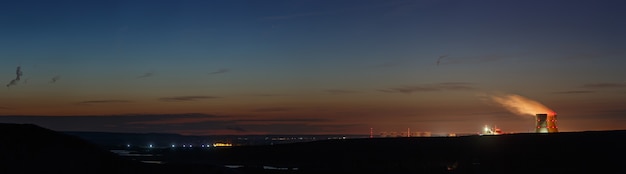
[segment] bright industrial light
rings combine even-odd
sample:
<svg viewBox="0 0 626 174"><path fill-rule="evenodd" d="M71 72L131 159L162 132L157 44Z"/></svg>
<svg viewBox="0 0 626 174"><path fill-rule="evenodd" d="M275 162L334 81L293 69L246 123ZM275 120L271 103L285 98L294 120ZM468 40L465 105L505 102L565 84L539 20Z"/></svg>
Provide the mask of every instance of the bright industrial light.
<svg viewBox="0 0 626 174"><path fill-rule="evenodd" d="M175 147L175 145L171 145L171 147Z"/></svg>

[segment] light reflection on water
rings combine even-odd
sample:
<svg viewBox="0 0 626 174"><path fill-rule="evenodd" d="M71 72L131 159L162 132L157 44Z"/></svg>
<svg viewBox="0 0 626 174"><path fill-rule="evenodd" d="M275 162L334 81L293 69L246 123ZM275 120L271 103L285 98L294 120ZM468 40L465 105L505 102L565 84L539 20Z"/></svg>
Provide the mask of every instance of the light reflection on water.
<svg viewBox="0 0 626 174"><path fill-rule="evenodd" d="M140 161L144 163L159 164L163 164L163 162L161 161Z"/></svg>
<svg viewBox="0 0 626 174"><path fill-rule="evenodd" d="M152 154L146 154L136 153L136 151L120 150L109 150L112 152L120 156L132 156L130 157L135 156L135 157L138 156L155 156Z"/></svg>
<svg viewBox="0 0 626 174"><path fill-rule="evenodd" d="M299 168L293 168L279 167L267 166L263 166L263 169L268 170L299 170ZM243 165L225 165L223 166L229 168L234 169L246 167Z"/></svg>

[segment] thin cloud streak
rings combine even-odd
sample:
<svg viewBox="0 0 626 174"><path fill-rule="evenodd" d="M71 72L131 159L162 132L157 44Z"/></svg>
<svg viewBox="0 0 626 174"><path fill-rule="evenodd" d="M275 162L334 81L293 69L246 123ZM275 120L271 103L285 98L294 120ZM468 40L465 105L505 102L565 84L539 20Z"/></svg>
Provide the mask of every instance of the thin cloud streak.
<svg viewBox="0 0 626 174"><path fill-rule="evenodd" d="M137 77L138 79L141 78L146 78L151 77L155 75L154 73L148 72L150 73L146 73L142 75Z"/></svg>
<svg viewBox="0 0 626 174"><path fill-rule="evenodd" d="M268 108L260 108L252 110L254 112L281 112L286 111L293 110L293 108L281 107L270 107Z"/></svg>
<svg viewBox="0 0 626 174"><path fill-rule="evenodd" d="M205 115L204 116L196 117L173 118L155 120L145 121L131 122L126 123L128 124L151 125L175 124L176 124L199 123L211 121L216 121L217 116Z"/></svg>
<svg viewBox="0 0 626 174"><path fill-rule="evenodd" d="M587 84L583 85L583 87L588 88L622 88L626 87L626 84L622 83L589 83L591 84Z"/></svg>
<svg viewBox="0 0 626 174"><path fill-rule="evenodd" d="M83 101L76 103L79 104L83 105L96 104L105 104L122 103L130 103L133 101L125 100L91 100L89 101Z"/></svg>
<svg viewBox="0 0 626 174"><path fill-rule="evenodd" d="M436 65L439 66L445 65L460 64L464 64L483 63L497 61L504 59L507 56L495 55L489 55L477 57L473 57L457 58L446 55L444 56L440 56L437 60Z"/></svg>
<svg viewBox="0 0 626 174"><path fill-rule="evenodd" d="M249 132L249 131L243 128L239 127L228 127L225 129L230 130L231 130L242 133L243 132Z"/></svg>
<svg viewBox="0 0 626 174"><path fill-rule="evenodd" d="M210 75L213 75L225 73L230 72L230 70L228 69L219 69L219 70L207 73Z"/></svg>
<svg viewBox="0 0 626 174"><path fill-rule="evenodd" d="M262 97L284 97L289 96L291 95L281 94L254 94L251 96Z"/></svg>
<svg viewBox="0 0 626 174"><path fill-rule="evenodd" d="M324 90L324 92L332 94L350 94L359 93L359 91L351 90L347 90L335 89L332 89L328 90Z"/></svg>
<svg viewBox="0 0 626 174"><path fill-rule="evenodd" d="M210 115L204 114L128 114L126 115L97 115L75 116L67 116L23 115L0 115L0 122L11 123L24 123L35 124L58 131L92 131L111 132L158 133L180 133L200 135L207 134L228 134L232 133L241 134L255 134L259 133L270 134L286 134L295 132L304 133L326 133L324 132L337 133L332 129L343 128L344 125L334 125L330 126L326 123L332 123L334 120L329 120L313 118L299 118L295 119L291 118L255 119L242 119L241 117Z"/></svg>
<svg viewBox="0 0 626 174"><path fill-rule="evenodd" d="M472 85L471 83L459 82L445 82L447 83L429 84L419 85L409 86L399 87L387 89L377 90L381 92L394 93L402 93L409 94L417 92L426 92L441 91L445 90L452 91L456 91L471 90L476 89L470 85Z"/></svg>
<svg viewBox="0 0 626 174"><path fill-rule="evenodd" d="M579 90L575 91L561 91L553 92L556 94L581 94L594 93L594 91L582 90Z"/></svg>
<svg viewBox="0 0 626 174"><path fill-rule="evenodd" d="M275 118L273 119L244 119L234 120L232 121L239 122L327 122L332 121L328 119L314 118Z"/></svg>
<svg viewBox="0 0 626 174"><path fill-rule="evenodd" d="M380 8L385 8L397 6L402 6L407 4L404 2L382 2L385 4L380 4L361 6L355 6L338 10L324 11L320 11L306 12L289 14L283 15L279 15L269 16L261 18L261 20L271 21L280 20L288 20L306 17L314 17L319 16L332 15L340 13L361 13Z"/></svg>
<svg viewBox="0 0 626 174"><path fill-rule="evenodd" d="M216 99L221 97L211 96L178 96L176 97L166 97L160 98L157 100L168 102L181 102L194 101L212 99Z"/></svg>
<svg viewBox="0 0 626 174"><path fill-rule="evenodd" d="M331 14L336 12L309 12L307 13L301 13L284 15L270 16L262 18L262 20L281 20L292 19L302 17L308 17L326 15Z"/></svg>

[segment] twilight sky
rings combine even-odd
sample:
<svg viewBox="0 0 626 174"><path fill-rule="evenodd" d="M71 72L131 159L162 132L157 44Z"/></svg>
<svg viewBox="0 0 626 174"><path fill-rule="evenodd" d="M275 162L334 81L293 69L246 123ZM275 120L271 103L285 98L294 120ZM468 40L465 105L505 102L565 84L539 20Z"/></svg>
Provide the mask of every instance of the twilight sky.
<svg viewBox="0 0 626 174"><path fill-rule="evenodd" d="M66 131L159 132L202 135L221 134L368 134L372 127L374 132L395 131L465 132L478 132L485 124L496 125L506 132L527 132L534 129L534 118L529 115L516 115L491 99L495 96L519 95L539 102L558 113L560 131L573 131L626 129L626 2L619 0L582 1L568 0L479 0L475 1L451 0L372 1L368 0L333 1L329 0L211 1L125 1L25 1L0 1L0 84L0 122L33 123L55 130ZM16 74L17 66L22 73Z"/></svg>

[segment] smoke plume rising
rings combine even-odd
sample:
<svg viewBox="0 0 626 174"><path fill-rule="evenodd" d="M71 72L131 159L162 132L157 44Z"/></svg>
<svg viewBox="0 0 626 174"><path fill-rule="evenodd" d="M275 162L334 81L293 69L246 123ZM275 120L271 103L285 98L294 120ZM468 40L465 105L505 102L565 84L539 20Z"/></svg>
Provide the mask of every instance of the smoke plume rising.
<svg viewBox="0 0 626 174"><path fill-rule="evenodd" d="M491 98L493 101L499 104L511 112L520 115L526 115L535 116L536 114L545 113L549 115L556 115L555 112L544 105L538 102L518 95L512 94L508 94L504 95L492 95Z"/></svg>

